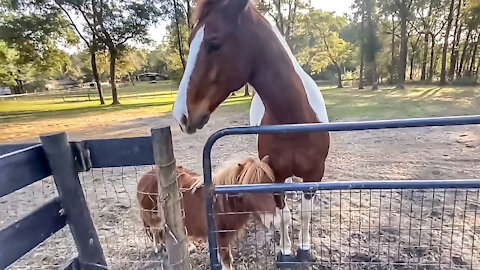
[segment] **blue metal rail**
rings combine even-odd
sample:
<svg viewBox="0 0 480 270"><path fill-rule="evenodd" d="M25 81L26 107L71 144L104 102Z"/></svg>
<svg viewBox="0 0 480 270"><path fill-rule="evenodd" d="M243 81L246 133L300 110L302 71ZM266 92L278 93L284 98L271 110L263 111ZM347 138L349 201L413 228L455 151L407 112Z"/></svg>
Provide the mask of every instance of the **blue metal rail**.
<svg viewBox="0 0 480 270"><path fill-rule="evenodd" d="M470 116L462 116L427 118L373 121L306 124L272 125L228 128L220 130L211 135L204 146L203 155L203 168L206 196L208 235L211 269L222 269L218 259L217 250L217 243L213 213L213 196L217 193L262 192L305 191L328 189L413 189L438 188L480 188L480 180L419 181L389 182L378 182L374 181L358 182L286 184L250 185L244 186L220 186L213 188L212 182L211 151L216 141L223 137L231 135L259 134L268 133L295 133L310 132L333 131L356 131L380 129L410 128L419 127L448 126L469 125L480 124L480 115L474 115Z"/></svg>

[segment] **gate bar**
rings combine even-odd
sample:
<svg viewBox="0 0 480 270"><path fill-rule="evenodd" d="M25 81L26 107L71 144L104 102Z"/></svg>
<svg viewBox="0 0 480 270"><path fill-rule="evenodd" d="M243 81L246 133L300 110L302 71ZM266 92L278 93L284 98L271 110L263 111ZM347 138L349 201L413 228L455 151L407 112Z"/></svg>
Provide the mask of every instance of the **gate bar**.
<svg viewBox="0 0 480 270"><path fill-rule="evenodd" d="M217 131L209 137L204 147L203 154L203 169L206 194L206 202L207 222L209 230L208 233L208 240L210 255L211 270L221 269L218 259L217 250L217 244L213 212L213 199L216 188L214 189L212 183L211 158L211 151L214 144L217 140L225 136L230 135L256 134L271 133L292 133L309 132L332 131L356 131L378 129L407 128L420 127L446 126L467 125L480 124L480 115L473 115L469 116L457 116L407 119L349 122L325 123L303 124L271 125L240 127L228 128Z"/></svg>
<svg viewBox="0 0 480 270"><path fill-rule="evenodd" d="M475 189L480 188L480 179L468 179L464 180L399 180L377 181L353 181L331 182L315 182L293 183L261 184L237 185L224 185L215 187L215 194L252 193L263 193L267 191L270 193L279 193L293 191L313 192L321 190L336 190L381 189L459 189Z"/></svg>

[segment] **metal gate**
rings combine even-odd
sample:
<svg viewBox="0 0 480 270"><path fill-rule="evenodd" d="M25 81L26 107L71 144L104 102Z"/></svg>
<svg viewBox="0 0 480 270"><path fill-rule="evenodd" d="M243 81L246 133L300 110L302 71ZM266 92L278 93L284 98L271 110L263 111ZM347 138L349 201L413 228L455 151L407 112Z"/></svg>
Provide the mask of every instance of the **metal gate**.
<svg viewBox="0 0 480 270"><path fill-rule="evenodd" d="M424 180L400 181L373 181L273 184L230 186L212 186L211 150L216 141L224 136L250 134L273 133L289 133L331 131L360 131L364 130L464 125L480 124L480 116L465 116L461 117L450 117L339 123L241 127L223 129L213 134L206 143L203 154L204 177L207 194L207 210L209 250L212 269L221 269L218 256L217 233L214 222L214 215L223 213L214 213L212 205L215 194L228 194L232 197L240 193L263 192L282 194L307 191L317 193L321 199L316 201L315 213L317 222L325 225L317 235L322 239L316 248L317 261L313 263L314 269L338 269L343 266L352 269L480 269L480 220L476 221L480 216L480 180L450 180L446 181ZM267 263L259 265L259 261L263 261L262 255L274 253L276 249L259 251L259 247L254 242L255 248L250 247L251 254L255 254L254 265L257 269L266 269L273 265ZM295 234L293 228L289 233Z"/></svg>

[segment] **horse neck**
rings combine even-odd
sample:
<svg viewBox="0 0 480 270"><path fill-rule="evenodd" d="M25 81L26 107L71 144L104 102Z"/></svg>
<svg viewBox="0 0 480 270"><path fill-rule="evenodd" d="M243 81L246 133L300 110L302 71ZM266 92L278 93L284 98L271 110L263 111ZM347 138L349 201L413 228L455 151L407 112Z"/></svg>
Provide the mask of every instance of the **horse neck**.
<svg viewBox="0 0 480 270"><path fill-rule="evenodd" d="M259 95L273 124L300 123L316 122L317 119L309 104L302 80L296 71L294 66L290 57L268 22L263 18L260 20L253 20L255 29L252 39L256 41L251 45L257 47L253 50L255 54L255 61L250 83L255 89Z"/></svg>

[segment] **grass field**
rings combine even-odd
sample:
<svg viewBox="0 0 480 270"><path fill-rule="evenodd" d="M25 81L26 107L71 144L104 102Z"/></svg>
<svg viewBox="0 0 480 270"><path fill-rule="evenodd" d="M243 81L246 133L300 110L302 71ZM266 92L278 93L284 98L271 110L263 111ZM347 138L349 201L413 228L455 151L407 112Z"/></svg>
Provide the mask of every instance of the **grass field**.
<svg viewBox="0 0 480 270"><path fill-rule="evenodd" d="M88 118L89 125L106 124L146 117L159 116L170 111L176 96L177 85L169 80L154 84L150 83L139 83L134 87L130 85L125 85L119 89L121 105L107 105L111 102L109 94L105 105L100 106L98 100L92 101L79 100L66 96L66 102L46 96L43 98L0 101L0 126L3 134L8 134L9 139L16 138L13 134L21 128L24 138L30 128L35 131L35 135L42 132L42 126L55 126L61 129L65 126L68 130L73 129L83 121ZM391 87L383 87L377 91L348 88L341 89L320 87L325 98L330 121L341 121L361 119L384 119L417 117L480 114L480 87L440 87L432 85L409 85L406 90L396 90ZM247 111L252 97L244 97L241 92L222 104L222 110L235 111ZM0 135L0 141L8 138ZM109 88L104 87L106 94Z"/></svg>

